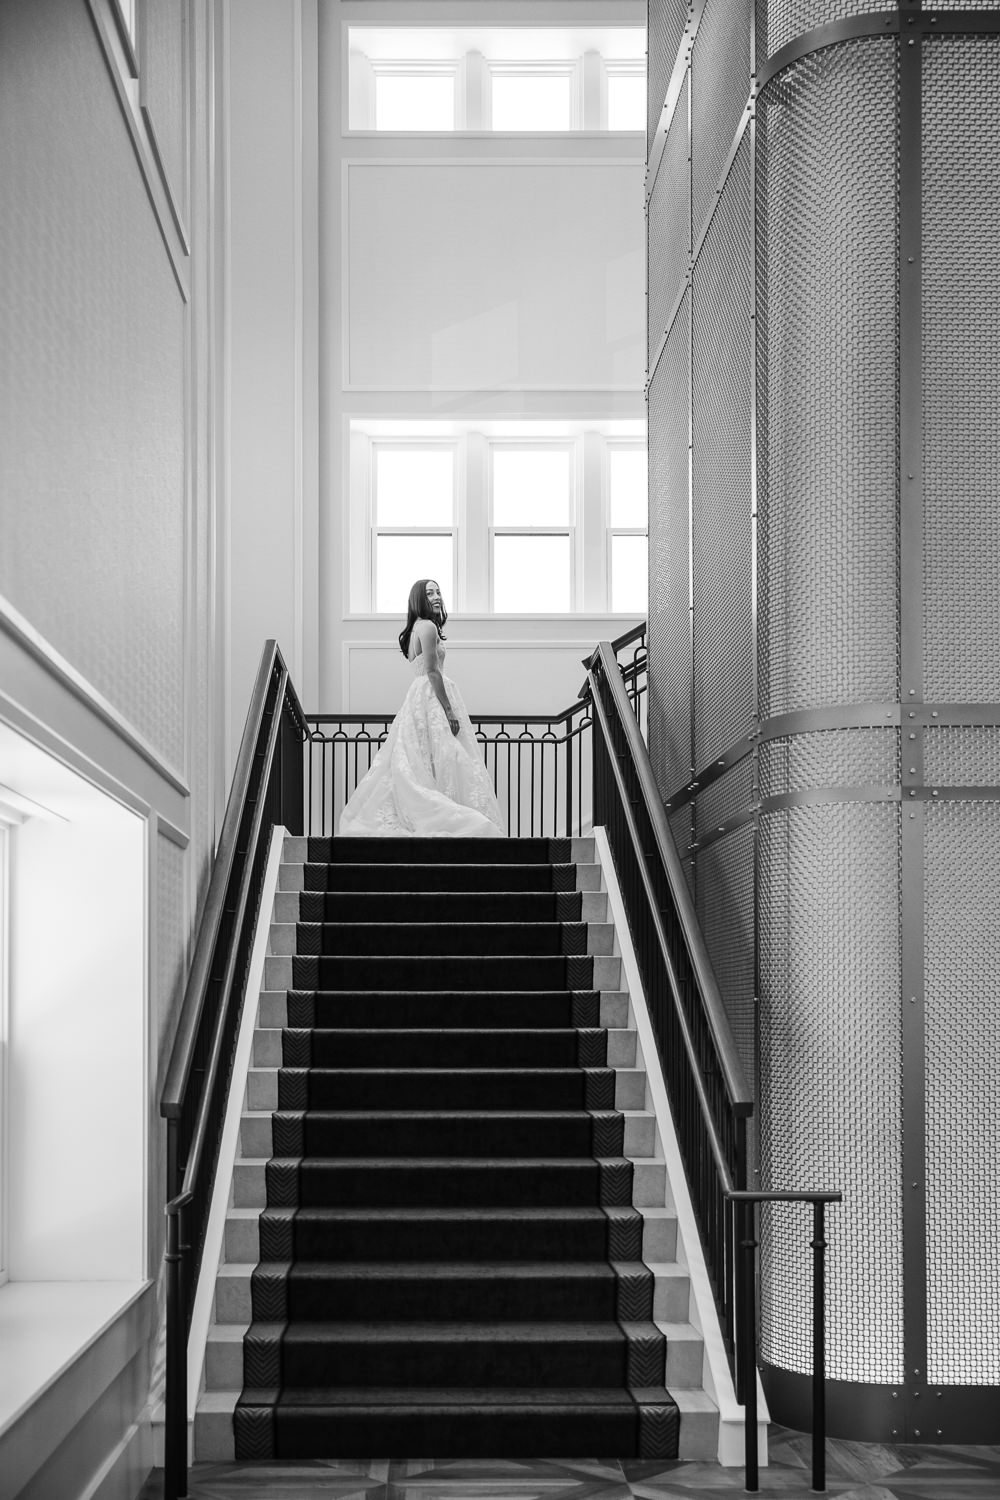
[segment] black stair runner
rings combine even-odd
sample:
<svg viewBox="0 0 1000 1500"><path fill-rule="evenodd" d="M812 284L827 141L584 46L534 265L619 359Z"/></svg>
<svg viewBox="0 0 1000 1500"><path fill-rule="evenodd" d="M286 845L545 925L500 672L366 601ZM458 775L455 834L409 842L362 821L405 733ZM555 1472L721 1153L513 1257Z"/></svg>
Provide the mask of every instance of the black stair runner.
<svg viewBox="0 0 1000 1500"><path fill-rule="evenodd" d="M653 1277L641 1260L642 1219L631 1205L631 1164L622 1157L623 1119L617 1111L575 876L567 840L310 840L279 1081L258 1264L252 1278L253 1323L244 1338L244 1388L235 1412L236 1458L677 1456L678 1410L663 1386L665 1342L652 1320Z"/></svg>

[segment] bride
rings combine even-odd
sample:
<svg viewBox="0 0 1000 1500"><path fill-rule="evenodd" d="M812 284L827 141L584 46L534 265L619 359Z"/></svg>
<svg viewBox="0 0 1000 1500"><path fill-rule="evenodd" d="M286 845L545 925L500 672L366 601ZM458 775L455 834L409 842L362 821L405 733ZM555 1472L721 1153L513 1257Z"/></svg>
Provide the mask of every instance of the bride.
<svg viewBox="0 0 1000 1500"><path fill-rule="evenodd" d="M458 688L442 671L445 654L443 627L447 617L439 586L433 579L420 579L410 590L406 625L399 637L400 649L414 667L416 673L382 748L341 814L340 836L409 836L492 837L505 835L504 824L482 754Z"/></svg>

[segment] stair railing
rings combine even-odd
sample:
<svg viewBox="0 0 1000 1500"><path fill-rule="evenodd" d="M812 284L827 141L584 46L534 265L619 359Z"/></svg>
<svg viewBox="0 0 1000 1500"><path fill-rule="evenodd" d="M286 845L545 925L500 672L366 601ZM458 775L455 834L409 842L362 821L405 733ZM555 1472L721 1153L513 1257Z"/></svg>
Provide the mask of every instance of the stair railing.
<svg viewBox="0 0 1000 1500"><path fill-rule="evenodd" d="M510 834L516 837L568 837L586 830L591 820L590 734L592 721L588 679L576 701L554 715L478 714L470 715ZM306 775L306 798L309 831L313 836L333 837L343 807L386 739L392 720L391 714L308 714L309 740ZM641 622L610 644L619 662L637 721L644 724L646 701L646 621Z"/></svg>
<svg viewBox="0 0 1000 1500"><path fill-rule="evenodd" d="M590 660L589 683L594 712L594 823L604 825L622 890L650 1015L673 1108L680 1147L705 1250L707 1265L731 1363L739 1383L735 1354L739 1288L735 1270L731 1193L747 1189L747 1122L754 1105L646 749L611 645L601 643Z"/></svg>
<svg viewBox="0 0 1000 1500"><path fill-rule="evenodd" d="M277 643L267 641L259 667L200 925L161 1102L161 1115L167 1120L165 1487L165 1500L178 1500L187 1494L187 1344L222 1130L272 829L282 824L292 833L303 832L303 743L309 731Z"/></svg>

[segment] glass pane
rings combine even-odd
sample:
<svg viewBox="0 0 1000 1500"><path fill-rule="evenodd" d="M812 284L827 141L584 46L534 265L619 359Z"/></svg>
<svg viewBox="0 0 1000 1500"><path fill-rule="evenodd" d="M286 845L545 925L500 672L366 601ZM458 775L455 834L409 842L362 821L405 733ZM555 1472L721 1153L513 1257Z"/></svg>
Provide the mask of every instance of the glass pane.
<svg viewBox="0 0 1000 1500"><path fill-rule="evenodd" d="M496 535L494 539L493 580L493 607L495 612L543 614L570 611L570 537L564 536Z"/></svg>
<svg viewBox="0 0 1000 1500"><path fill-rule="evenodd" d="M379 535L376 540L376 612L394 613L405 618L409 593L414 582L420 578L432 578L439 582L447 609L453 603L453 538L449 536L397 535Z"/></svg>
<svg viewBox="0 0 1000 1500"><path fill-rule="evenodd" d="M453 75L418 75L375 74L375 109L376 129L388 131L425 130L432 131L450 131L455 129L455 81Z"/></svg>
<svg viewBox="0 0 1000 1500"><path fill-rule="evenodd" d="M609 131L645 131L647 126L646 115L646 81L643 75L610 74L607 81L608 127Z"/></svg>
<svg viewBox="0 0 1000 1500"><path fill-rule="evenodd" d="M564 449L518 449L494 448L493 453L493 525L498 526L563 526L570 524L570 453Z"/></svg>
<svg viewBox="0 0 1000 1500"><path fill-rule="evenodd" d="M613 527L633 527L646 529L647 524L647 452L642 449L621 449L611 448L609 452L610 522Z"/></svg>
<svg viewBox="0 0 1000 1500"><path fill-rule="evenodd" d="M554 76L531 74L495 74L492 79L492 128L497 131L568 131L570 127L570 79L568 75Z"/></svg>
<svg viewBox="0 0 1000 1500"><path fill-rule="evenodd" d="M453 524L453 452L448 449L376 449L375 504L376 525L382 527L402 526L449 527Z"/></svg>
<svg viewBox="0 0 1000 1500"><path fill-rule="evenodd" d="M616 535L611 537L611 608L613 612L646 614L648 602L648 545L646 537L631 535Z"/></svg>

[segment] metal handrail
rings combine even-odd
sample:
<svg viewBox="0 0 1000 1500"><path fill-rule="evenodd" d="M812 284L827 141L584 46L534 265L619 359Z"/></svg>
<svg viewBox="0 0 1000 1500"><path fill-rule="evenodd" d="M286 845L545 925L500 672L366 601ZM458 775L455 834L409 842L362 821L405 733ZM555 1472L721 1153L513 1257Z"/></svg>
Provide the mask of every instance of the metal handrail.
<svg viewBox="0 0 1000 1500"><path fill-rule="evenodd" d="M212 961L224 910L226 892L232 869L256 747L256 739L277 657L281 657L275 641L267 641L262 655L251 699L203 912L161 1099L161 1114L168 1119L179 1116L193 1060L195 1042L203 1012Z"/></svg>
<svg viewBox="0 0 1000 1500"><path fill-rule="evenodd" d="M189 1209L198 1196L203 1171L214 1171L214 1160L208 1161L212 1115L228 1031L234 1023L233 1000L242 934L247 920L265 819L282 822L289 811L297 827L302 809L285 808L285 787L276 791L275 775L288 769L280 758L286 714L296 744L307 736L305 718L278 646L272 639L265 644L252 696L181 1013L161 1101L161 1114L168 1120L168 1194L166 1207L167 1329L165 1452L165 1494L174 1500L187 1490L187 1345L190 1310L187 1294L187 1259L193 1249L196 1270L204 1224L189 1225ZM179 1184L182 1121L207 1020L212 1030ZM214 1018L205 1014L212 984L218 986ZM225 953L219 953L224 918L232 919ZM236 893L230 891L238 855L244 860ZM301 775L293 773L301 803ZM222 958L222 975L212 976Z"/></svg>
<svg viewBox="0 0 1000 1500"><path fill-rule="evenodd" d="M748 1116L753 1113L753 1096L742 1065L673 838L653 774L647 748L638 727L610 643L601 642L592 657L589 677L593 702L607 738L609 724L596 687L595 665L603 672L623 730L656 843L657 852L666 875L732 1109L737 1115ZM657 932L670 975L679 1018L687 1025L659 911L654 907ZM720 1146L701 1080L701 1065L692 1047L690 1055L715 1152ZM617 758L612 755L611 764L622 794L637 850L636 832ZM642 863L647 893L653 897L644 857ZM730 1191L734 1186L730 1180L726 1186Z"/></svg>

